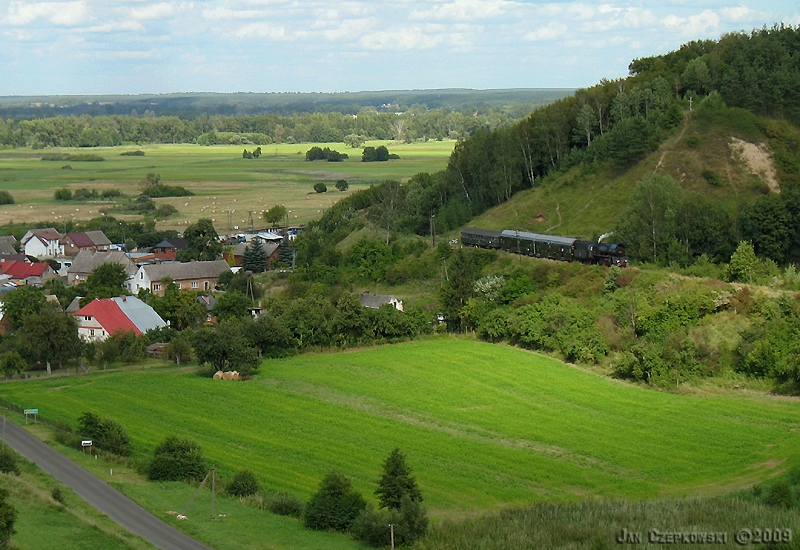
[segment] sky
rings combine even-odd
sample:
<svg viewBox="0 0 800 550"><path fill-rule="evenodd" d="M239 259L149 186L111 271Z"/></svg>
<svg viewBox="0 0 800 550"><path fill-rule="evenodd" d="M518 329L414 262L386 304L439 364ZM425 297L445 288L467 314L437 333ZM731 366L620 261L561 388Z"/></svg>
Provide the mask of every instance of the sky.
<svg viewBox="0 0 800 550"><path fill-rule="evenodd" d="M714 0L619 1L607 3L549 0L343 0L210 0L206 1L82 0L52 1L0 0L0 96L23 95L145 94L179 92L331 92L402 89L474 88L580 88L626 76L632 59L667 53L694 39L717 39L729 32L747 32L776 24L800 26L800 3L796 0L743 0L737 3Z"/></svg>

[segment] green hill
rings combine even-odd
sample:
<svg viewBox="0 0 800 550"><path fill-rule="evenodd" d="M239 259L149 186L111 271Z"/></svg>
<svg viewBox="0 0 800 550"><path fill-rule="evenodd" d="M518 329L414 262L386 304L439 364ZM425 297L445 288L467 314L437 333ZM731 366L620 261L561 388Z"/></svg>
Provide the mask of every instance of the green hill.
<svg viewBox="0 0 800 550"><path fill-rule="evenodd" d="M383 458L396 445L406 452L429 507L438 517L542 501L572 501L594 496L635 498L719 494L768 478L800 463L797 429L800 418L795 402L760 396L696 397L655 392L616 381L535 354L508 347L460 339L437 339L344 353L309 355L264 363L260 374L248 383L225 383L182 370L144 371L4 383L4 396L23 407L37 406L44 417L76 426L79 414L90 409L121 423L132 436L135 457L144 462L163 437L174 433L197 440L224 479L240 468L251 468L267 490L286 490L308 499L327 470L335 467L353 478L355 487L371 499Z"/></svg>

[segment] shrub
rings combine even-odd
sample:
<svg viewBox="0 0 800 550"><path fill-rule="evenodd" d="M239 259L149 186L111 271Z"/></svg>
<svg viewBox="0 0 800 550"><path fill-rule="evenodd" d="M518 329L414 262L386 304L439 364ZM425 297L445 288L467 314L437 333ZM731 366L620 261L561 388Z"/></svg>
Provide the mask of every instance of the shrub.
<svg viewBox="0 0 800 550"><path fill-rule="evenodd" d="M0 204L14 204L14 199L11 194L7 191L5 190L1 190L0 193Z"/></svg>
<svg viewBox="0 0 800 550"><path fill-rule="evenodd" d="M5 473L13 473L16 475L20 475L20 470L18 462L18 455L9 447L0 450L0 472Z"/></svg>
<svg viewBox="0 0 800 550"><path fill-rule="evenodd" d="M124 428L118 423L112 420L100 417L89 412L85 412L79 419L81 427L81 434L92 440L94 445L101 449L108 451L121 456L127 456L131 454L131 448L130 439Z"/></svg>
<svg viewBox="0 0 800 550"><path fill-rule="evenodd" d="M172 481L180 481L201 480L205 474L206 468L200 445L196 442L187 438L182 438L175 436L169 436L154 449L153 459L145 470L149 480Z"/></svg>
<svg viewBox="0 0 800 550"><path fill-rule="evenodd" d="M230 482L226 485L226 492L231 495L239 497L245 497L257 493L260 489L258 481L255 475L251 470L245 469L238 471Z"/></svg>
<svg viewBox="0 0 800 550"><path fill-rule="evenodd" d="M339 179L335 184L336 189L337 189L342 192L346 191L349 187L349 183L345 180L343 179Z"/></svg>
<svg viewBox="0 0 800 550"><path fill-rule="evenodd" d="M51 488L51 497L57 502L63 505L66 505L66 498L63 491L62 487L60 485L56 485Z"/></svg>
<svg viewBox="0 0 800 550"><path fill-rule="evenodd" d="M319 182L315 184L314 185L314 191L317 193L323 193L327 192L327 187L324 183L320 182Z"/></svg>
<svg viewBox="0 0 800 550"><path fill-rule="evenodd" d="M723 182L721 177L714 171L710 169L704 169L701 173L701 177L705 179L709 184L713 186L718 187L722 186Z"/></svg>
<svg viewBox="0 0 800 550"><path fill-rule="evenodd" d="M324 477L318 491L312 497L306 507L305 514L305 525L309 528L317 530L332 530L344 532L348 530L359 514L365 508L366 503L362 496L353 490L349 479L334 469Z"/></svg>
<svg viewBox="0 0 800 550"><path fill-rule="evenodd" d="M141 150L136 150L134 151L127 151L120 154L120 156L145 156L145 152Z"/></svg>
<svg viewBox="0 0 800 550"><path fill-rule="evenodd" d="M66 201L72 200L73 196L72 191L67 188L60 188L62 189L57 189L54 193L55 200Z"/></svg>
<svg viewBox="0 0 800 550"><path fill-rule="evenodd" d="M266 508L272 513L280 515L298 518L303 516L305 509L304 503L296 496L286 492L280 492L269 498L266 504Z"/></svg>

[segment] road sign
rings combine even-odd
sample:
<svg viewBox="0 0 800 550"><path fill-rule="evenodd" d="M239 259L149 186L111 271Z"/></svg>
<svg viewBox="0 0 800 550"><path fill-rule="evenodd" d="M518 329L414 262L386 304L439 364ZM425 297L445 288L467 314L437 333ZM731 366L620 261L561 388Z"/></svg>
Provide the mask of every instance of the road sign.
<svg viewBox="0 0 800 550"><path fill-rule="evenodd" d="M38 415L38 408L34 409L24 409L24 414L27 415Z"/></svg>
<svg viewBox="0 0 800 550"><path fill-rule="evenodd" d="M84 447L92 446L92 440L82 440L80 444Z"/></svg>

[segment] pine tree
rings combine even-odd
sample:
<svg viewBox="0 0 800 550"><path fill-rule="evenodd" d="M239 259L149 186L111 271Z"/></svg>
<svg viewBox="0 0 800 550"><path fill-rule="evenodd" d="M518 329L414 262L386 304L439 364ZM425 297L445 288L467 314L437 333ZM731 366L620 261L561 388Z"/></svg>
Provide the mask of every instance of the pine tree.
<svg viewBox="0 0 800 550"><path fill-rule="evenodd" d="M245 249L242 267L244 271L250 271L253 273L260 273L266 271L268 266L268 257L260 239L254 239Z"/></svg>
<svg viewBox="0 0 800 550"><path fill-rule="evenodd" d="M319 489L307 504L305 514L305 523L307 527L317 530L334 530L343 532L348 530L356 518L365 507L366 503L361 495L353 489L350 480L334 469L323 478Z"/></svg>
<svg viewBox="0 0 800 550"><path fill-rule="evenodd" d="M378 488L375 493L379 500L380 507L400 510L403 502L403 497L407 496L412 502L422 502L422 496L415 479L411 474L411 470L406 463L405 456L399 448L395 448L389 455L383 465L383 473L378 483Z"/></svg>

